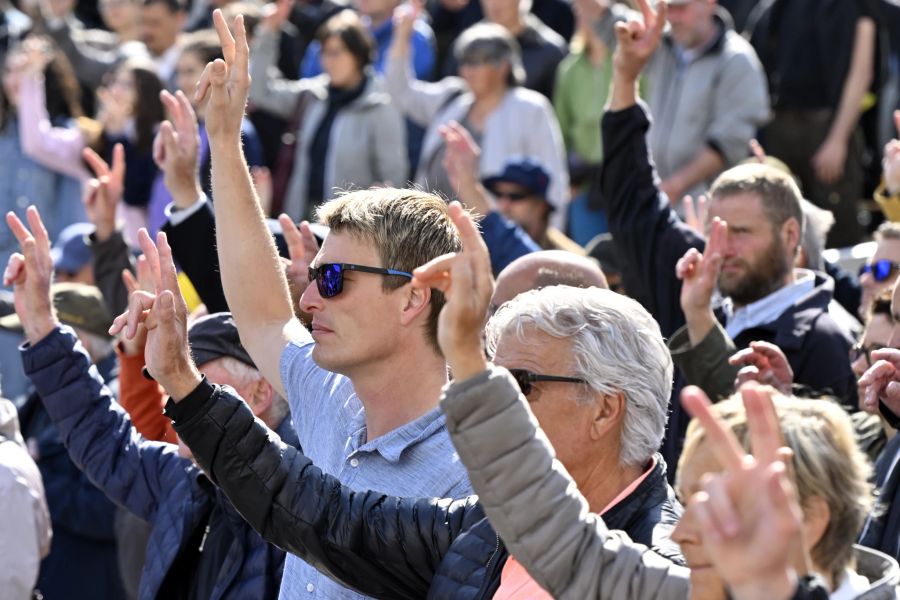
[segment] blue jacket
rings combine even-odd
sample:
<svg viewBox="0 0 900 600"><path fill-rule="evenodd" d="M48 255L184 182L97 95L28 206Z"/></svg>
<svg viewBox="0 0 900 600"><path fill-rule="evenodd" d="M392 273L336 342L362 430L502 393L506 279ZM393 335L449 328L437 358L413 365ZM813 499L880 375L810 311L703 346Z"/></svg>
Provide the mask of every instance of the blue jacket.
<svg viewBox="0 0 900 600"><path fill-rule="evenodd" d="M178 456L176 445L147 441L137 433L124 410L115 402L97 374L73 332L68 327L58 327L41 341L22 350L25 371L35 385L73 460L109 498L150 523L151 531L147 546L147 558L140 581L139 598L148 600L156 597L183 544L190 539L210 505L218 505L234 538L219 572L211 598L275 598L279 589L285 553L266 542L247 525L219 490L207 492L208 481L199 468L189 460ZM290 420L286 418L276 430L287 443L298 445Z"/></svg>
<svg viewBox="0 0 900 600"><path fill-rule="evenodd" d="M41 473L53 529L50 552L41 563L37 586L46 600L118 600L124 596L117 559L114 526L115 506L93 482L74 464L66 450L61 434L49 415L39 393L32 393L18 410L22 433ZM112 354L96 365L96 370L103 381L115 382L116 355Z"/></svg>

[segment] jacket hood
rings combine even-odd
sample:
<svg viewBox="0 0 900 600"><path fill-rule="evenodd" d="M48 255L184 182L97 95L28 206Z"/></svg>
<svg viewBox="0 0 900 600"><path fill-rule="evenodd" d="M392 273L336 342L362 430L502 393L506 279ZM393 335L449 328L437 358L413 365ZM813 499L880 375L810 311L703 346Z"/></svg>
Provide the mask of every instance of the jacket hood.
<svg viewBox="0 0 900 600"><path fill-rule="evenodd" d="M871 587L865 592L857 596L857 600L886 600L896 598L896 587L900 581L900 567L894 558L876 550L859 545L854 545L854 558L857 564L856 571L870 581Z"/></svg>
<svg viewBox="0 0 900 600"><path fill-rule="evenodd" d="M0 438L5 438L11 441L14 441L24 448L25 446L19 427L18 414L16 409L12 402L6 399L0 398Z"/></svg>

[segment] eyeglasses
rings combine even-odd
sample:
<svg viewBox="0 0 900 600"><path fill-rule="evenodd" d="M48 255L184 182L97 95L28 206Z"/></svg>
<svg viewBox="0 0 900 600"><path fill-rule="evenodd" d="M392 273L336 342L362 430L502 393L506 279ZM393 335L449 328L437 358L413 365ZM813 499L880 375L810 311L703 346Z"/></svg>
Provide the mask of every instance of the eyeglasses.
<svg viewBox="0 0 900 600"><path fill-rule="evenodd" d="M875 281L880 283L888 280L900 267L897 263L894 263L886 259L865 263L859 268L859 277L866 273L870 273Z"/></svg>
<svg viewBox="0 0 900 600"><path fill-rule="evenodd" d="M514 377L523 395L529 396L533 390L533 383L540 382L549 382L572 383L585 384L588 382L583 379L563 376L536 374L524 369L509 369L510 374Z"/></svg>
<svg viewBox="0 0 900 600"><path fill-rule="evenodd" d="M324 298L333 298L342 292L345 271L354 271L391 276L400 276L412 279L412 273L391 269L380 268L346 263L327 263L314 267L310 266L308 272L309 281L315 280L320 295Z"/></svg>
<svg viewBox="0 0 900 600"><path fill-rule="evenodd" d="M505 198L513 202L521 201L530 198L532 195L526 192L495 191L492 190L492 194L499 200Z"/></svg>
<svg viewBox="0 0 900 600"><path fill-rule="evenodd" d="M857 361L861 356L865 356L867 366L871 368L872 364L871 352L885 348L885 346L876 344L868 345L864 345L861 341L852 347L849 352L850 362L852 363Z"/></svg>

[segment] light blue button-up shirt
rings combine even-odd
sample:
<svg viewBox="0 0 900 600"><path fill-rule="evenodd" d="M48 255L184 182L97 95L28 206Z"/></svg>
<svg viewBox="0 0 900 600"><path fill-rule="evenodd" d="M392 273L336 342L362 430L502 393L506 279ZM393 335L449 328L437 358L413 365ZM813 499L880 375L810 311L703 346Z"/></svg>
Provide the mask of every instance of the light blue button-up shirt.
<svg viewBox="0 0 900 600"><path fill-rule="evenodd" d="M733 311L730 299L726 300L722 305L726 315L726 332L733 339L744 330L773 322L789 308L813 291L815 287L815 275L812 271L805 269L795 269L795 279L794 283L787 285L757 301Z"/></svg>
<svg viewBox="0 0 900 600"><path fill-rule="evenodd" d="M280 368L283 386L287 393L293 420L303 451L321 469L355 490L372 490L398 496L459 498L471 494L471 485L449 437L443 413L438 408L374 440L367 441L364 409L348 378L317 367L311 356L314 342L290 342L282 352ZM361 599L366 598L336 583L299 558L289 554L286 559L280 594L281 600L294 600L308 598L333 599Z"/></svg>

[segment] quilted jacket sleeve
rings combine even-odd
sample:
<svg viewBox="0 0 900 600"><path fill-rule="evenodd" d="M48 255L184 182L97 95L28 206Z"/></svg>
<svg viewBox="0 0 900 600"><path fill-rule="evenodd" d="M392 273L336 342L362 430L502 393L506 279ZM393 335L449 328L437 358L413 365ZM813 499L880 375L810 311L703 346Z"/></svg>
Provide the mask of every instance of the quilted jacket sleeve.
<svg viewBox="0 0 900 600"><path fill-rule="evenodd" d="M115 402L72 330L67 327L59 327L35 345L26 347L22 352L25 371L35 386L73 461L108 498L149 522L155 515L160 501L171 491L171 481L185 475L191 463L177 455L177 449L174 445L148 441L138 434L124 410Z"/></svg>
<svg viewBox="0 0 900 600"><path fill-rule="evenodd" d="M372 492L355 492L322 471L297 449L285 444L254 415L233 389L204 383L178 404L170 401L165 412L174 419L176 432L192 451L196 460L254 529L268 541L296 555L339 582L369 596L388 599L424 599L438 565L456 536L482 515L473 498L456 501L432 499L403 499Z"/></svg>

